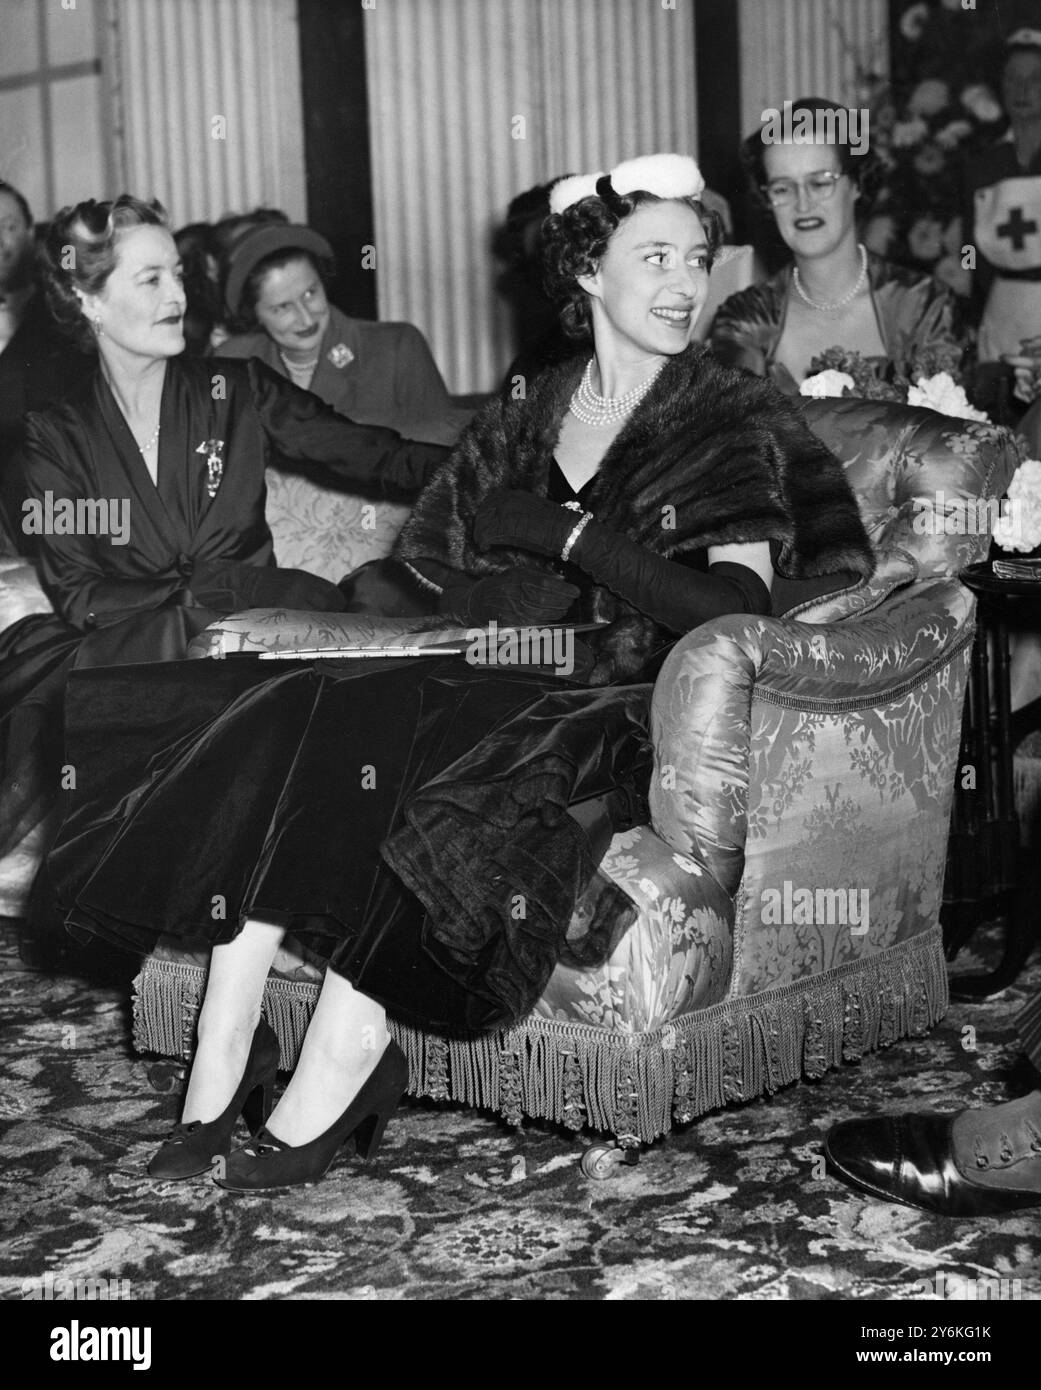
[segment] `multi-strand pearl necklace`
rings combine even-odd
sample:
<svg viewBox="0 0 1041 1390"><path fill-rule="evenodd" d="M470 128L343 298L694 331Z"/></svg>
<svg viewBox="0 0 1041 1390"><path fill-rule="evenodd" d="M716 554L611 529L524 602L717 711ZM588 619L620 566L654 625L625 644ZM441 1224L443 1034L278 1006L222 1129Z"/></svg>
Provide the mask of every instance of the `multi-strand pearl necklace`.
<svg viewBox="0 0 1041 1390"><path fill-rule="evenodd" d="M802 285L798 266L793 267L793 281L796 291L806 304L815 310L824 312L833 311L843 307L854 299L863 286L868 271L868 254L865 244L858 244L861 261L861 268L856 281L848 292L838 300L828 303L819 303L809 296Z"/></svg>
<svg viewBox="0 0 1041 1390"><path fill-rule="evenodd" d="M595 392L591 384L591 376L594 359L591 358L570 401L570 411L581 423L595 427L605 427L617 424L626 418L650 389L665 364L664 359L656 366L646 380L623 395L615 397L604 397Z"/></svg>

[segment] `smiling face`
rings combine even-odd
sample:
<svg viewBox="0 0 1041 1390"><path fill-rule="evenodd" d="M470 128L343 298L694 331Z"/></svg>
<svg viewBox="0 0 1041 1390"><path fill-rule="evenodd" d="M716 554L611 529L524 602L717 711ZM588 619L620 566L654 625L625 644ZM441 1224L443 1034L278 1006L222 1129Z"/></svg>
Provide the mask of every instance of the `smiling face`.
<svg viewBox="0 0 1041 1390"><path fill-rule="evenodd" d="M673 200L640 204L613 233L595 275L579 277L578 283L591 297L592 321L598 356L608 348L629 362L642 361L649 357L675 355L688 347L708 289L708 244L700 218L688 205Z"/></svg>
<svg viewBox="0 0 1041 1390"><path fill-rule="evenodd" d="M302 255L268 270L261 281L255 308L257 320L273 340L291 360L309 360L313 358L321 342L330 318L330 308L319 273L309 257Z"/></svg>
<svg viewBox="0 0 1041 1390"><path fill-rule="evenodd" d="M0 291L19 287L26 280L31 264L31 250L34 230L26 220L17 199L7 192L0 192Z"/></svg>
<svg viewBox="0 0 1041 1390"><path fill-rule="evenodd" d="M840 178L827 199L814 198L806 182L814 174L828 172L840 175L842 168L840 154L835 145L774 143L764 148L764 164L767 186L778 180L791 180L799 186L796 199L789 204L772 209L780 233L786 244L796 257L813 258L830 254L848 240L851 248L856 239L855 206L859 193L850 176Z"/></svg>
<svg viewBox="0 0 1041 1390"><path fill-rule="evenodd" d="M1009 57L1002 74L1002 89L1003 103L1012 123L1034 122L1041 120L1041 48L1035 52L1016 52Z"/></svg>
<svg viewBox="0 0 1041 1390"><path fill-rule="evenodd" d="M115 347L135 356L154 359L174 357L185 348L182 324L186 305L180 259L172 235L163 227L142 224L119 233L116 243L116 265L98 295L84 295L82 301L86 317L100 322L99 348L103 353Z"/></svg>

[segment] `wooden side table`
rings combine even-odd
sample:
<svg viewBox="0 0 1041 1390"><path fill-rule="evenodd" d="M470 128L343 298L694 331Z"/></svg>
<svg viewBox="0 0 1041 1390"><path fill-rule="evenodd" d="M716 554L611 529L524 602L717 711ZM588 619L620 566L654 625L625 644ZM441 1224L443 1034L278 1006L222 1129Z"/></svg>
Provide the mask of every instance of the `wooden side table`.
<svg viewBox="0 0 1041 1390"><path fill-rule="evenodd" d="M1037 877L1032 861L1041 853L1041 846L1032 847L1026 856L1020 850L1019 823L1013 796L1013 746L1010 721L1009 619L1013 604L1035 612L1041 626L1041 582L996 579L987 560L964 569L958 577L977 595L977 626L959 757L942 914L947 955L950 960L982 923L997 920L1005 922L1003 958L993 971L953 978L950 991L955 998L980 999L999 992L1015 981L1036 939ZM962 786L967 767L975 770L975 788Z"/></svg>

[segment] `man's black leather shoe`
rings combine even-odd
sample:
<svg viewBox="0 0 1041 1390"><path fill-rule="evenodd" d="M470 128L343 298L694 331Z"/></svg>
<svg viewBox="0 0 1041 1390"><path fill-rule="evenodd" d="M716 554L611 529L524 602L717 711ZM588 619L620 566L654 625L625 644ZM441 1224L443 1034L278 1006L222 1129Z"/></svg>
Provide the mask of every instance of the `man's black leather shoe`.
<svg viewBox="0 0 1041 1390"><path fill-rule="evenodd" d="M972 1180L955 1164L951 1135L955 1115L907 1114L841 1122L830 1130L823 1145L828 1162L838 1177L884 1200L895 1201L938 1214L956 1217L994 1216L1041 1205L1041 1190L1010 1186L986 1186ZM1036 1163L1041 1169L1041 1154Z"/></svg>

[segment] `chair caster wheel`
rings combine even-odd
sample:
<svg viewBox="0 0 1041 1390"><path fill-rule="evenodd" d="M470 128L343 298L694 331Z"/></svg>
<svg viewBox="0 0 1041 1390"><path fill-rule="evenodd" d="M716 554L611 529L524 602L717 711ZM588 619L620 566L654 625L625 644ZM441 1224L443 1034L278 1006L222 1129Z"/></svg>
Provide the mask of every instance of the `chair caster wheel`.
<svg viewBox="0 0 1041 1390"><path fill-rule="evenodd" d="M602 1180L608 1178L616 1167L625 1162L625 1155L623 1150L614 1145L596 1144L589 1147L583 1152L580 1162L581 1173L589 1179Z"/></svg>
<svg viewBox="0 0 1041 1390"><path fill-rule="evenodd" d="M160 1093L168 1093L174 1090L177 1084L184 1079L188 1068L185 1063L167 1060L149 1064L147 1070L148 1081L153 1090Z"/></svg>

